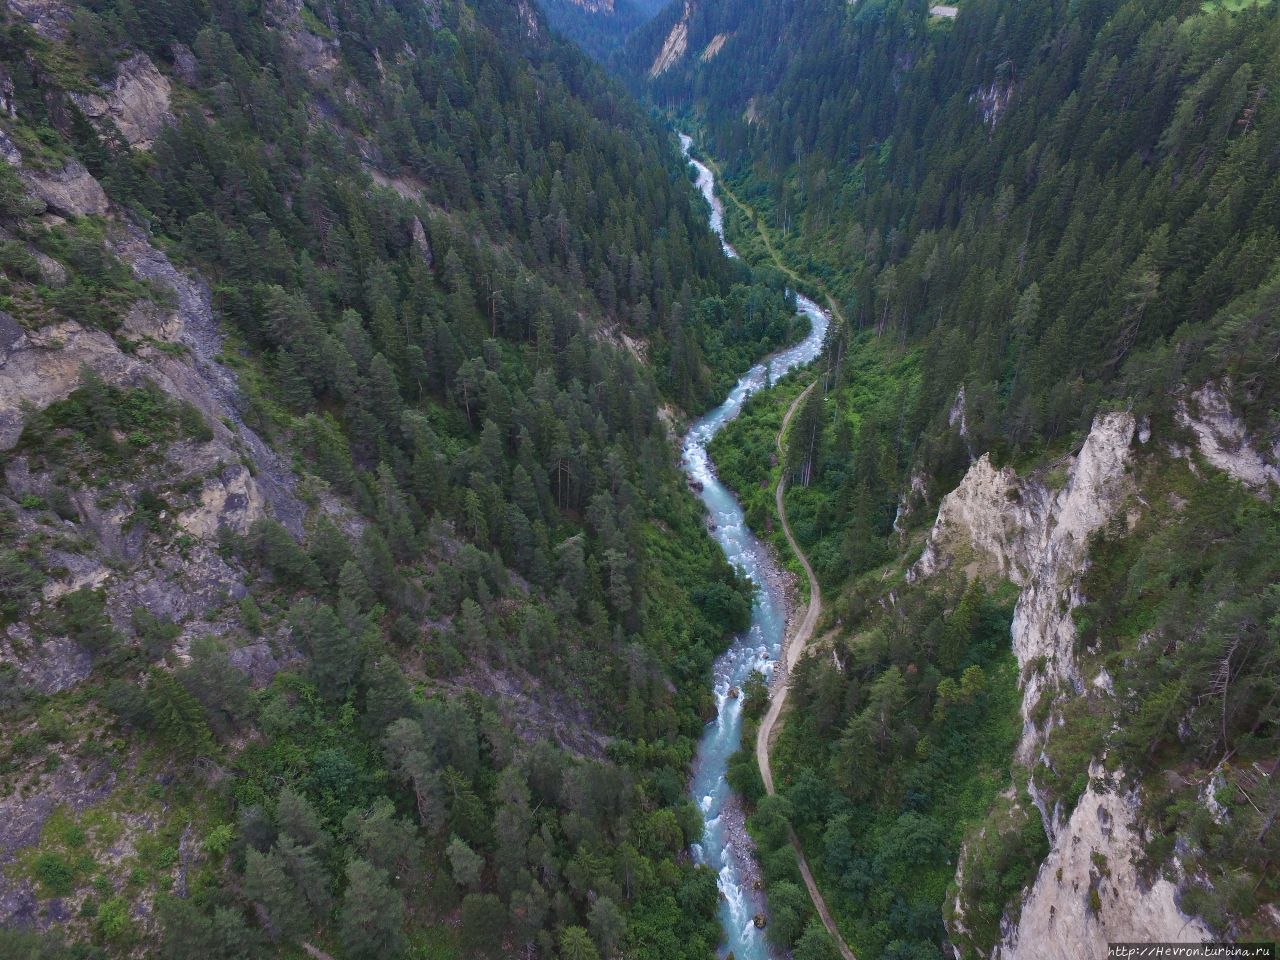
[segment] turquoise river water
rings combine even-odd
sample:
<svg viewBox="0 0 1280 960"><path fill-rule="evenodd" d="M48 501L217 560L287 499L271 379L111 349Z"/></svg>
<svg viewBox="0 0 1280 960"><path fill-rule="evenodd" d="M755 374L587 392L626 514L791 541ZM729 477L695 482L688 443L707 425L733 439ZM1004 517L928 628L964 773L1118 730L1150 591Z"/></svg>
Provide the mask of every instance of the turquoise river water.
<svg viewBox="0 0 1280 960"><path fill-rule="evenodd" d="M706 726L694 760L691 793L702 812L705 828L701 841L692 848L695 860L717 871L721 896L720 914L725 936L721 956L733 953L735 960L769 960L774 954L753 918L764 909L763 896L752 886L756 871L750 842L725 777L728 760L741 745L741 699L730 695L732 689L741 687L754 670L770 676L781 653L788 611L782 573L771 553L747 528L742 509L732 494L718 479L705 447L721 427L738 415L746 399L792 369L812 362L821 353L829 316L813 302L797 294L797 309L811 320L811 330L802 341L748 370L723 403L691 426L682 446L682 466L695 485L714 525L712 533L731 563L757 587L750 625L714 663L714 686L718 716ZM714 174L690 155L691 139L681 134L681 147L697 173L697 184L711 208L710 226L720 236L727 256L738 256L723 236L723 209L714 189Z"/></svg>

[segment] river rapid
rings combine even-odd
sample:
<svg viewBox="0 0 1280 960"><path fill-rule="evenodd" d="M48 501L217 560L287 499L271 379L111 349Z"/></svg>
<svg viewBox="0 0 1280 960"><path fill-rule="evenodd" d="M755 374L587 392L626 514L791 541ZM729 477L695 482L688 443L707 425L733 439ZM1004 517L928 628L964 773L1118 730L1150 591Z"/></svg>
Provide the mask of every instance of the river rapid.
<svg viewBox="0 0 1280 960"><path fill-rule="evenodd" d="M694 760L691 792L706 824L701 841L692 847L695 860L717 871L721 895L720 916L725 936L721 956L732 953L736 960L769 960L775 955L753 918L764 910L764 897L753 885L758 872L750 839L746 834L738 799L732 794L725 778L729 758L741 747L742 699L730 693L740 689L754 670L770 677L781 655L788 612L784 576L772 554L747 528L740 504L718 479L706 449L713 436L739 413L746 399L789 371L814 361L821 352L830 318L813 302L797 293L797 310L811 320L811 330L802 341L753 367L737 383L723 403L695 423L686 434L682 448L682 467L694 482L714 524L713 535L731 564L756 586L750 625L714 663L714 691L718 716L705 728ZM727 256L739 256L724 239L722 203L715 193L715 177L707 167L690 156L691 138L680 134L681 149L697 172L697 186L711 207L710 226L719 235Z"/></svg>

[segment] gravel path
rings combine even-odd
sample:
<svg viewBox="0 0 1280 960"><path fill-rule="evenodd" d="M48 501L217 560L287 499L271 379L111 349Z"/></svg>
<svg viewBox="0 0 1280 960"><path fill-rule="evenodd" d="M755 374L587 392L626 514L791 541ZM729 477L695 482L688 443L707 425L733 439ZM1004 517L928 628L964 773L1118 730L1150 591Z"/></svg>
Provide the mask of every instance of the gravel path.
<svg viewBox="0 0 1280 960"><path fill-rule="evenodd" d="M776 488L776 509L786 540L808 578L810 589L810 598L803 615L796 618L795 630L786 639L780 665L782 679L773 686L769 707L759 727L756 748L757 761L766 791L770 796L775 793L769 753L772 736L785 703L789 687L789 677L811 637L821 613L822 606L820 586L808 560L795 539L787 518L784 497L786 477L785 470ZM834 941L844 960L856 960L856 956L844 941L816 884L797 835L791 830L790 838L797 855L799 869L813 904L824 926ZM786 412L775 441L780 455L784 454L783 439L792 418L801 403L817 385L817 380L796 397Z"/></svg>

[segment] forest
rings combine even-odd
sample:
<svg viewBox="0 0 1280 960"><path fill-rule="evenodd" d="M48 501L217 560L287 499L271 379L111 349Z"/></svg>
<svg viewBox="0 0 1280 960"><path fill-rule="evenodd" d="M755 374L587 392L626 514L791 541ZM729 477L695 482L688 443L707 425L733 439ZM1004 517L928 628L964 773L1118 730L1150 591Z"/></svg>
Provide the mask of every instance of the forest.
<svg viewBox="0 0 1280 960"><path fill-rule="evenodd" d="M731 761L768 894L767 943L799 960L834 956L801 880L793 831L844 937L862 960L992 956L1033 908L1074 812L1098 794L1131 798L1136 856L1093 859L1069 902L1101 930L1129 873L1136 896L1172 884L1179 913L1220 939L1276 939L1280 729L1280 470L1280 3L1243 0L962 0L957 17L932 16L925 0L691 0L667 6L478 0L44 0L0 12L0 942L0 955L36 960L331 958L710 960L721 942L717 877L690 857L704 823L686 785L698 737L714 713L711 661L750 620L751 587L723 558L678 466L678 434L757 361L800 335L788 285L834 306L823 358L752 399L709 449L754 529L788 556L774 507L775 483L827 601L811 655L798 665L773 755L778 794L766 797L751 749ZM1000 514L1014 519L1067 502L1095 424L1109 416L1133 421L1114 511L1076 544L1085 560L1052 589L1072 642L1066 665L1016 648L1036 576L961 550L946 565L934 521L947 495L982 468L1005 482ZM734 259L724 257L671 129L687 131L722 179ZM741 690L748 745L769 698L759 677ZM657 50L684 31L667 68L651 76ZM812 383L782 442L782 411Z"/></svg>
<svg viewBox="0 0 1280 960"><path fill-rule="evenodd" d="M498 4L345 2L267 5L114 0L73 6L52 34L9 13L0 32L0 59L15 108L1 124L23 168L0 176L4 305L25 337L68 322L100 335L121 356L187 365L199 344L136 336L135 311L171 309L173 296L123 264L121 232L134 228L206 284L223 339L216 360L238 380L236 416L219 421L150 381L115 383L85 369L64 397L26 415L0 499L0 622L35 638L64 638L92 664L83 682L49 693L8 663L0 674L5 796L68 765L99 769L117 787L95 805L59 804L2 869L32 900L45 936L0 922L0 954L27 957L153 956L226 960L271 956L420 957L708 958L718 941L715 877L686 856L702 825L683 778L708 705L710 660L747 617L748 590L707 538L696 501L684 490L668 423L696 414L751 362L794 335L780 281L724 259L669 134L538 18ZM263 437L295 471L298 517L269 514L204 535L182 525L212 475L266 478L275 461L240 439L240 464L184 478L176 462L200 459L227 430ZM87 115L74 95L108 81L141 53L172 83L171 118L146 149L133 149L118 126ZM32 176L78 163L105 189L110 214L51 218L26 190ZM91 515L124 508L123 541L104 580L65 590L66 563L97 550ZM210 569L206 611L184 620L152 608L146 584ZM251 678L236 652L266 646L280 669Z"/></svg>
<svg viewBox="0 0 1280 960"><path fill-rule="evenodd" d="M631 37L617 62L633 86L693 130L727 177L730 237L749 260L769 260L762 236L801 275L833 292L848 323L834 328L822 366L751 402L711 450L753 522L787 554L774 517L772 486L785 473L790 523L824 585L830 639L791 681L795 700L775 750L785 790L757 805L754 822L770 890L796 891L785 826L794 826L849 943L861 957L937 957L947 943L969 956L987 956L1020 906L1050 845L1026 786L1062 822L1088 785L1091 758L1142 791L1143 877L1181 877L1180 906L1224 936L1273 939L1262 905L1273 899L1275 783L1264 774L1277 747L1276 677L1272 542L1280 528L1267 496L1182 453L1190 395L1208 383L1263 452L1280 437L1275 370L1280 245L1279 18L1275 4L1085 2L1019 6L976 0L948 20L913 2L744 4L728 0L691 5L686 55L658 77L647 77L655 52L683 12L671 7ZM1009 618L1018 592L1005 582L909 581L939 503L980 456L1058 489L1096 414L1124 409L1169 445L1143 456L1133 476L1135 529L1107 527L1095 537L1074 618L1078 662L1114 680L1115 694L1047 695L1030 719L1052 729L1039 765L1012 763L1022 678L1009 652ZM780 463L773 442L789 400L816 378L818 385L797 413ZM1216 819L1194 800L1205 781L1232 813ZM748 754L736 764L742 790L753 791ZM797 942L808 906L800 896L800 920L780 939ZM714 58L699 54L720 34L729 36Z"/></svg>

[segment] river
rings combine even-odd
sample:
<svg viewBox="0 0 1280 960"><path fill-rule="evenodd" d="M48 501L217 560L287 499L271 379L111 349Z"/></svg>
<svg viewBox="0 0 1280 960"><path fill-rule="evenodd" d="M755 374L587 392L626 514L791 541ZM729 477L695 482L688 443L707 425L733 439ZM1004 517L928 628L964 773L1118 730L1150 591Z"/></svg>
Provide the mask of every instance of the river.
<svg viewBox="0 0 1280 960"><path fill-rule="evenodd" d="M721 895L720 915L725 936L721 954L733 953L735 960L768 960L774 955L762 932L754 926L754 916L764 910L763 896L752 884L758 874L737 799L732 796L725 778L728 760L741 746L741 699L730 696L732 688L741 688L753 670L770 676L781 654L788 610L783 575L770 551L747 529L742 509L730 491L717 478L706 448L713 436L739 413L746 399L792 369L812 362L821 353L829 316L811 300L797 294L797 309L811 320L811 330L802 341L748 370L723 403L691 426L682 444L682 466L690 478L701 485L700 497L715 525L713 534L731 564L752 581L756 588L750 625L714 663L714 683L717 717L707 725L694 759L691 794L701 810L705 825L702 840L692 848L696 860L717 871ZM716 179L707 167L689 156L691 138L680 134L681 149L697 173L697 185L711 207L710 224L730 257L738 255L724 239L723 209L714 189Z"/></svg>

